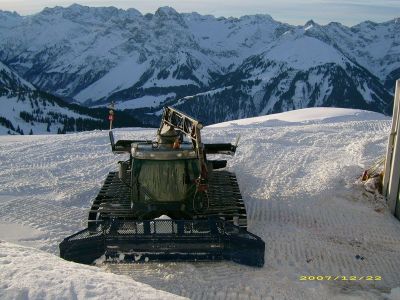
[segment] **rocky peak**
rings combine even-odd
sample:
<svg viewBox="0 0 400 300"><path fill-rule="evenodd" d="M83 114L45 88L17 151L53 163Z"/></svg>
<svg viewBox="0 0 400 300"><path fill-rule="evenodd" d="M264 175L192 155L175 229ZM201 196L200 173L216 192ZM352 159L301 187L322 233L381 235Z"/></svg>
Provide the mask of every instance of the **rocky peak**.
<svg viewBox="0 0 400 300"><path fill-rule="evenodd" d="M305 30L310 29L313 27L317 25L312 19L308 21L307 21L304 26Z"/></svg>
<svg viewBox="0 0 400 300"><path fill-rule="evenodd" d="M171 22L180 24L180 25L185 27L186 26L185 22L183 18L176 10L171 7L161 7L155 12L154 17L156 21L163 22Z"/></svg>
<svg viewBox="0 0 400 300"><path fill-rule="evenodd" d="M158 8L156 12L155 11L155 15L160 17L175 16L179 15L179 14L176 10L171 7L167 6L162 7Z"/></svg>
<svg viewBox="0 0 400 300"><path fill-rule="evenodd" d="M240 20L251 20L255 23L270 22L276 22L270 15L266 14L257 14L253 15L249 15L240 17Z"/></svg>

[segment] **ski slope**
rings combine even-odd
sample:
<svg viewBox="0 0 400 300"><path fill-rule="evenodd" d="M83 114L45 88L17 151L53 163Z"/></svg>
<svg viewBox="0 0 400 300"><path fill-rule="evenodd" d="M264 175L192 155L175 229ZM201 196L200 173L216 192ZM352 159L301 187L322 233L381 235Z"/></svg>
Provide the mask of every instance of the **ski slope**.
<svg viewBox="0 0 400 300"><path fill-rule="evenodd" d="M106 130L74 134L41 136L0 136L0 239L7 242L0 242L0 299L8 299L85 298L162 298L184 296L193 299L400 299L400 222L392 216L381 198L365 191L356 181L358 176L377 159L384 155L391 123L390 119L379 114L357 110L326 108L312 108L280 114L228 122L207 127L202 131L203 142L232 142L240 133L241 137L236 155L228 161L228 168L236 172L248 213L250 231L260 236L266 242L265 267L257 269L228 262L206 263L152 263L137 265L109 265L93 267L66 262L58 258L58 243L65 237L85 227L90 202L96 195L107 173L117 167L116 162L123 159L111 153ZM380 281L351 280L300 281L302 275L327 276L382 276ZM155 137L155 130L136 128L115 131L117 138L147 139Z"/></svg>

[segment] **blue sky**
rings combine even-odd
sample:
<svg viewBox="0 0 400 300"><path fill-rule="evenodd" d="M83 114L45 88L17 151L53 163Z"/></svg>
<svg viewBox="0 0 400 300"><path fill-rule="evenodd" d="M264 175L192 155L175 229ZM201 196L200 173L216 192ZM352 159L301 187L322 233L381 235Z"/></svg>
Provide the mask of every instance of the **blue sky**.
<svg viewBox="0 0 400 300"><path fill-rule="evenodd" d="M23 15L33 14L40 11L45 7L64 6L68 6L75 2L83 5L94 6L113 6L121 8L135 8L144 13L153 13L159 6L170 6L174 8L179 12L190 12L194 11L204 14L209 14L228 17L233 16L237 17L248 14L270 14L274 19L292 24L303 24L308 20L312 19L321 24L325 24L331 21L338 21L347 25L353 25L366 20L380 22L400 17L400 0L311 0L307 1L301 0L229 0L222 1L210 0L118 0L111 1L109 0L77 0L73 1L59 0L0 0L0 9L5 10L16 11Z"/></svg>

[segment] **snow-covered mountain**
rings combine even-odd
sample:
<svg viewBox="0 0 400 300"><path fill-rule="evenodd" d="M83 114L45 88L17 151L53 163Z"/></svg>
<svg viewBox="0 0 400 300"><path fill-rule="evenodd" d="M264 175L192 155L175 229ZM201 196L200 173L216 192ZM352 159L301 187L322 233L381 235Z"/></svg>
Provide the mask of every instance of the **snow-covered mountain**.
<svg viewBox="0 0 400 300"><path fill-rule="evenodd" d="M400 18L379 24L368 21L350 28L335 22L322 26L310 20L303 26L294 26L276 21L267 15L244 16L240 18L218 18L191 13L178 13L172 8L162 7L153 14L142 14L134 9L123 10L111 7L95 8L75 4L66 8L61 7L47 8L38 14L24 17L14 13L0 12L0 59L14 69L24 78L45 91L91 106L106 105L112 100L118 102L121 108L137 110L147 115L158 114L163 104L175 105L208 123L314 106L336 106L369 109L381 112L390 112L394 81L400 74Z"/></svg>
<svg viewBox="0 0 400 300"><path fill-rule="evenodd" d="M39 90L2 63L0 63L0 134L21 134L62 133L98 129L107 128L107 111L104 109L95 109L83 107L73 104L67 103L55 96ZM131 118L131 126L141 124Z"/></svg>

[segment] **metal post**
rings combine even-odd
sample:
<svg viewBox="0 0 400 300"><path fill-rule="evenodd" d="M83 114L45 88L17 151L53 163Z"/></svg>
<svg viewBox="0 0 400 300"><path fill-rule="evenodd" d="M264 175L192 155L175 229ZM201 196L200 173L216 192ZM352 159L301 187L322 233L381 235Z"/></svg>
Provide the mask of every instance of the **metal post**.
<svg viewBox="0 0 400 300"><path fill-rule="evenodd" d="M398 133L400 129L399 115L400 97L400 80L396 80L396 88L394 100L394 106L392 120L392 126L387 149L387 153L386 157L384 177L383 182L383 193L387 198L388 205L392 213L395 213L396 204L398 196L400 177L400 147L399 142Z"/></svg>
<svg viewBox="0 0 400 300"><path fill-rule="evenodd" d="M110 109L109 114L110 128L110 132L112 129L114 117L114 102L111 102L108 108Z"/></svg>

